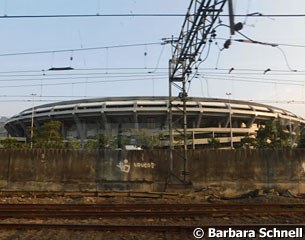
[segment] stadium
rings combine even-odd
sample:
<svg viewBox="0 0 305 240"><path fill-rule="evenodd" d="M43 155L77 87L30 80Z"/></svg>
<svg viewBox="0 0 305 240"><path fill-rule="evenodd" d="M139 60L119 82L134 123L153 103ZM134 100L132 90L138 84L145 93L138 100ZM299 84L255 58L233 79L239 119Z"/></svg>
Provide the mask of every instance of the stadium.
<svg viewBox="0 0 305 240"><path fill-rule="evenodd" d="M5 127L11 137L25 137L29 139L28 130L31 126L33 120L34 127L39 126L46 122L53 120L62 122L61 132L65 140L77 139L82 145L91 139L95 139L99 133L100 134L117 137L122 136L127 136L132 144L136 145L133 139L133 134L138 131L143 131L149 136L162 136L162 146L167 147L169 143L169 132L168 128L169 114L169 104L168 97L109 97L105 98L83 99L52 103L34 107L23 111L18 114L13 116L5 123ZM230 146L231 142L236 143L246 136L255 136L258 127L273 119L278 119L281 124L290 135L291 140L294 145L305 124L305 120L286 110L271 106L252 102L209 98L189 98L187 102L187 112L188 142L189 148L204 148L208 143L209 139L214 138L218 139L223 146ZM178 107L173 109L173 121L177 122L175 129L183 128L180 119L182 113L178 108L183 103L179 101L173 101L172 104ZM177 145L182 144L176 141Z"/></svg>

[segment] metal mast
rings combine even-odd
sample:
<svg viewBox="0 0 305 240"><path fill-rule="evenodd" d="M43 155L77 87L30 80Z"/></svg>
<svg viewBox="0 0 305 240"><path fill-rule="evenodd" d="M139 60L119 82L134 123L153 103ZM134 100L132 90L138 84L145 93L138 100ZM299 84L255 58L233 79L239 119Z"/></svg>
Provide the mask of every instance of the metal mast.
<svg viewBox="0 0 305 240"><path fill-rule="evenodd" d="M192 0L190 4L179 36L177 41L175 41L174 49L171 59L169 61L169 123L170 157L170 174L173 175L174 158L173 154L175 147L175 135L179 136L179 139L183 141L183 153L181 157L183 161L182 179L176 176L175 177L185 184L189 182L187 181L188 169L188 157L187 150L188 146L187 125L187 119L186 104L188 100L187 87L192 70L193 65L198 61L208 36L211 32L214 24L219 16L227 0ZM173 90L174 88L178 89L179 93L177 97L173 97ZM175 115L175 120L173 114L174 109L179 113ZM183 103L178 105L175 101Z"/></svg>

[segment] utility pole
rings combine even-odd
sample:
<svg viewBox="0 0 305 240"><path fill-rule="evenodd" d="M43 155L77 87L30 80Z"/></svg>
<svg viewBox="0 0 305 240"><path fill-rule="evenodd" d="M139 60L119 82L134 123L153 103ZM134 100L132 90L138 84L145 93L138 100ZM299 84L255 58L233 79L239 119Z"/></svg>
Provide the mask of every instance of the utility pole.
<svg viewBox="0 0 305 240"><path fill-rule="evenodd" d="M231 149L234 149L233 142L233 138L232 123L232 118L231 103L231 98L230 98L232 94L230 93L226 93L227 97L228 95L229 107L229 116L230 132L230 145Z"/></svg>
<svg viewBox="0 0 305 240"><path fill-rule="evenodd" d="M34 148L33 147L33 140L34 124L34 99L37 94L32 93L31 95L32 97L32 111L31 120L31 124L30 139L30 149Z"/></svg>
<svg viewBox="0 0 305 240"><path fill-rule="evenodd" d="M174 176L184 184L188 184L187 174L189 176L188 159L188 146L187 123L187 103L188 99L187 88L194 64L199 61L200 56L203 49L215 23L223 9L224 6L228 0L192 0L190 4L179 36L176 42L172 56L169 62L169 124L170 158L170 175ZM173 153L175 149L175 135L178 134L183 141L183 153L181 157L183 160L182 179L178 176L173 175L174 158ZM178 91L178 95L173 93L174 88Z"/></svg>

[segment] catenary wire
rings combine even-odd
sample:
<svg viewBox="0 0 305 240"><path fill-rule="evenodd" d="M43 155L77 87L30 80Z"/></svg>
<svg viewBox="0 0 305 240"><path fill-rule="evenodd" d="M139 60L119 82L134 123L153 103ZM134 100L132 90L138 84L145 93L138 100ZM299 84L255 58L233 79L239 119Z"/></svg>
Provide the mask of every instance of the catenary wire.
<svg viewBox="0 0 305 240"><path fill-rule="evenodd" d="M0 88L22 88L26 87L45 86L53 86L70 85L74 85L88 83L106 83L123 82L142 81L147 81L152 80L152 76L148 78L142 78L136 79L138 78L128 79L110 80L104 80L88 81L70 82L52 83L34 84L28 84L12 85L0 86ZM164 81L164 78L153 78L155 80L160 80ZM81 78L84 79L88 79L85 77Z"/></svg>
<svg viewBox="0 0 305 240"><path fill-rule="evenodd" d="M52 77L38 78L35 79L31 78L25 79L27 78L21 79L0 79L0 82L12 82L29 81L54 80L67 80L86 79L90 79L103 78L107 79L112 78L110 79L118 78L122 79L123 78L128 78L133 77L131 78L137 77L141 77L142 79L146 77L156 77L160 76L160 77L169 75L167 74L158 74L150 75L146 74L142 76L138 76L140 75L138 74L134 75L112 76L107 75L97 76L90 76L72 77ZM116 80L111 80L114 81ZM73 83L72 81L71 83Z"/></svg>
<svg viewBox="0 0 305 240"><path fill-rule="evenodd" d="M232 81L243 82L247 82L263 84L272 84L289 85L303 86L305 85L305 81L304 83L290 82L284 82L274 81L270 81L254 80L246 79L230 78L231 79L225 78L215 77L207 75L208 78L210 79L222 81Z"/></svg>
<svg viewBox="0 0 305 240"><path fill-rule="evenodd" d="M205 73L199 76L206 77L212 77L225 78L236 79L253 80L257 80L258 82L262 82L266 83L266 81L278 82L289 83L304 83L305 85L305 81L303 80L284 79L274 78L270 78L266 77L262 78L254 77L245 77L232 74L225 76L226 75L221 75Z"/></svg>
<svg viewBox="0 0 305 240"><path fill-rule="evenodd" d="M162 42L151 42L149 43L143 43L129 44L125 44L108 46L88 47L77 48L69 49L52 50L38 51L27 52L7 53L0 53L0 57L10 56L29 55L41 54L54 53L66 52L85 51L95 50L108 49L118 48L137 47L149 45L161 45L164 43Z"/></svg>
<svg viewBox="0 0 305 240"><path fill-rule="evenodd" d="M80 18L103 17L185 17L185 13L130 13L128 14L55 14L33 15L2 15L1 14L0 19L10 19L31 18ZM234 14L235 17L261 18L267 17L268 18L298 18L305 17L305 13L289 14L264 14L256 12L257 13L243 14ZM223 17L227 17L231 15L227 14L221 14L218 16ZM195 16L195 14L191 14L188 16Z"/></svg>

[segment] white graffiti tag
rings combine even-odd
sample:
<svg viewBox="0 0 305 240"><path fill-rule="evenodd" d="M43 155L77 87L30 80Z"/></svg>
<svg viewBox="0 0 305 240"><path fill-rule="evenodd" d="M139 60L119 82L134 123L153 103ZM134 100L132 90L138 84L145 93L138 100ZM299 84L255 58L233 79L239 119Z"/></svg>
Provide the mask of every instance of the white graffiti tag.
<svg viewBox="0 0 305 240"><path fill-rule="evenodd" d="M140 168L151 168L151 169L155 168L155 166L156 164L152 162L148 163L150 162L143 162L145 163L137 162L133 164L135 166L133 167Z"/></svg>
<svg viewBox="0 0 305 240"><path fill-rule="evenodd" d="M130 169L130 165L127 159L122 160L124 161L120 161L118 165L116 165L119 169L120 167L121 172L129 173Z"/></svg>

